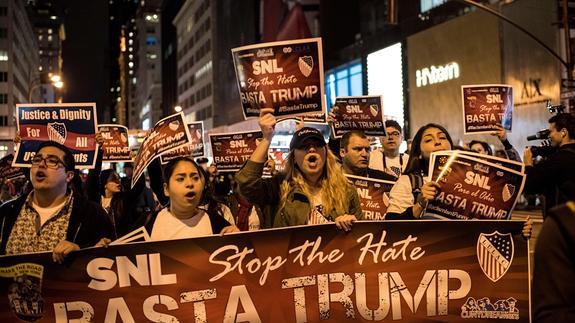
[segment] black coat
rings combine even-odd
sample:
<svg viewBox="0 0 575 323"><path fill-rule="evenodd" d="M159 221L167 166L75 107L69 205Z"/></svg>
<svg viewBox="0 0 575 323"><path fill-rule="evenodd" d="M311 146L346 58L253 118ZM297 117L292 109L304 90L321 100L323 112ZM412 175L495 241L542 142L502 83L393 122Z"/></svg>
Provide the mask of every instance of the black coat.
<svg viewBox="0 0 575 323"><path fill-rule="evenodd" d="M66 236L66 240L74 243L78 245L82 248L90 247L96 244L102 237L111 238L113 235L113 228L106 213L101 206L88 200L79 194L75 193ZM7 202L0 206L0 254L5 254L6 245L13 227L24 204L28 195L23 195L18 198Z"/></svg>
<svg viewBox="0 0 575 323"><path fill-rule="evenodd" d="M532 297L534 322L542 323L553 322L575 322L575 274L575 202L570 202L569 204L554 208L544 222L535 247L534 260Z"/></svg>
<svg viewBox="0 0 575 323"><path fill-rule="evenodd" d="M552 207L564 203L569 200L575 200L575 144L567 144L562 146L552 155L545 160L533 166L526 167L526 179L524 193L531 194L544 194L546 199L546 211Z"/></svg>

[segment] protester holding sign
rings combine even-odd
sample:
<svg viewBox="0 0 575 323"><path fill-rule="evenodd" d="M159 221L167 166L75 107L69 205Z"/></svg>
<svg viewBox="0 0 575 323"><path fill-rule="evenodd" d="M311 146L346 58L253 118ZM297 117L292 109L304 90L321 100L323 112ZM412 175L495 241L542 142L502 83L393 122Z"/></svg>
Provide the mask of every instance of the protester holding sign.
<svg viewBox="0 0 575 323"><path fill-rule="evenodd" d="M188 238L240 231L237 227L225 220L217 203L212 197L213 192L206 173L189 157L179 157L170 161L165 167L163 172L164 180L163 188L165 196L169 197L169 206L154 214L143 222L152 239L156 241ZM202 208L205 204L206 208Z"/></svg>
<svg viewBox="0 0 575 323"><path fill-rule="evenodd" d="M521 159L518 152L510 143L507 138L506 130L501 124L497 124L493 126L497 129L490 134L494 136L497 136L504 147L504 158L521 162ZM491 156L495 155L491 147L487 142L476 140L472 140L468 145L471 150L481 154L491 155Z"/></svg>
<svg viewBox="0 0 575 323"><path fill-rule="evenodd" d="M339 229L350 230L353 223L359 219L363 219L358 195L355 189L346 179L332 152L328 150L322 134L317 129L305 127L295 133L290 144L290 152L287 158L285 170L282 174L266 179L262 178L264 164L268 157L268 151L273 137L276 120L273 114L273 109L262 109L259 120L259 124L263 134L263 139L246 164L238 173L236 177L241 192L251 203L261 206L271 205L271 212L275 217L274 226L278 227L335 222Z"/></svg>
<svg viewBox="0 0 575 323"><path fill-rule="evenodd" d="M0 254L17 254L53 250L53 260L61 263L70 252L94 245L102 238L112 236L112 228L104 212L100 206L87 200L78 192L68 190L68 183L72 181L74 174L75 163L73 155L64 145L50 141L41 144L31 161L32 165L30 175L33 191L29 194L4 204L0 208L1 223L0 234L4 238L0 240Z"/></svg>
<svg viewBox="0 0 575 323"><path fill-rule="evenodd" d="M453 149L453 143L451 137L445 128L441 125L430 123L420 128L414 137L410 153L410 157L407 170L398 180L390 192L390 204L386 215L386 219L411 219L418 218L443 219L433 214L424 212L428 203L437 197L441 189L438 183L430 181L428 175L431 153ZM532 220L528 217L524 225L523 234L526 238L531 235L532 227Z"/></svg>
<svg viewBox="0 0 575 323"><path fill-rule="evenodd" d="M130 232L134 222L146 214L138 214L136 208L139 201L139 197L145 188L145 177L143 176L138 180L133 188L125 190L122 187L119 175L112 169L101 170L102 166L103 150L100 143L103 139L101 134L97 133L96 139L100 145L97 161L94 169L89 171L86 186L87 197L92 201L100 204L107 214L114 227L114 238L116 239Z"/></svg>
<svg viewBox="0 0 575 323"><path fill-rule="evenodd" d="M432 152L446 150L451 150L453 146L453 142L447 130L442 126L430 123L420 128L413 139L406 170L404 175L400 176L390 193L391 198L386 219L403 218L419 218L423 215L425 207L428 201L434 198L438 192L439 188L437 183L427 181L427 175L429 163L429 158Z"/></svg>

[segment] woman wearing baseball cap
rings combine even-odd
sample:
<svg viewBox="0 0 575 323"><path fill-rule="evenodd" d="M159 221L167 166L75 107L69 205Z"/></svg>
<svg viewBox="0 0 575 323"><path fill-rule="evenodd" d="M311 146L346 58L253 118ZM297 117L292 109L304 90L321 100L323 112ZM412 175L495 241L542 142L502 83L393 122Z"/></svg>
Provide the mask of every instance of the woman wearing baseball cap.
<svg viewBox="0 0 575 323"><path fill-rule="evenodd" d="M251 203L270 210L266 216L274 227L278 227L335 222L338 228L348 231L356 220L363 219L359 198L355 189L351 183L347 181L335 156L327 147L324 137L319 130L308 127L304 127L295 132L290 144L290 152L286 160L285 169L282 173L267 179L262 178L263 169L274 132L276 120L273 114L273 109L266 108L261 110L258 122L263 133L263 139L246 164L236 175L236 180L242 195Z"/></svg>

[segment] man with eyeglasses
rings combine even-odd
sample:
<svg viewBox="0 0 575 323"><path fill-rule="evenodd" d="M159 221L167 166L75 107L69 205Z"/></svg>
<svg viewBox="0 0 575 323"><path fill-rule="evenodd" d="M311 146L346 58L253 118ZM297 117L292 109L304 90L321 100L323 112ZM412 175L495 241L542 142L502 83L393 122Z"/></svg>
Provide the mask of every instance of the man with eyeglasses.
<svg viewBox="0 0 575 323"><path fill-rule="evenodd" d="M394 120L388 120L385 122L387 137L380 137L380 141L382 145L382 150L375 150L371 152L369 166L370 168L379 170L393 176L396 180L405 170L407 166L407 162L409 158L408 154L403 153L399 153L400 145L403 139L402 133L402 129L398 122Z"/></svg>
<svg viewBox="0 0 575 323"><path fill-rule="evenodd" d="M395 177L378 170L372 169L368 167L370 160L370 147L369 140L365 134L361 131L355 130L344 134L340 142L340 155L342 159L342 165L344 173L351 175L378 179L396 181Z"/></svg>
<svg viewBox="0 0 575 323"><path fill-rule="evenodd" d="M0 206L0 255L11 255L35 252L53 251L54 262L62 263L64 259L70 252L97 244L103 238L112 236L112 226L105 212L99 205L89 201L83 197L82 192L75 192L69 189L69 184L74 176L75 161L73 155L65 146L52 141L42 142L32 161L32 166L30 172L30 179L33 189L30 193L8 202Z"/></svg>

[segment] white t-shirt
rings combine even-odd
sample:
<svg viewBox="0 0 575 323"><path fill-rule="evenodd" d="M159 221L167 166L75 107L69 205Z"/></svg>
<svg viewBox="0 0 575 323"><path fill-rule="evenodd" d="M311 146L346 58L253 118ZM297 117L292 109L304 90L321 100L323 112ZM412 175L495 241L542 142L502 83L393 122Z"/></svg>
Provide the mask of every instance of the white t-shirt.
<svg viewBox="0 0 575 323"><path fill-rule="evenodd" d="M395 183L390 192L390 196L389 205L387 211L389 213L398 213L400 214L404 212L409 208L414 206L415 202L412 190L412 186L408 175L401 175ZM428 213L424 210L421 219L443 219L445 218L434 214ZM429 178L425 176L423 178L423 183L429 182Z"/></svg>
<svg viewBox="0 0 575 323"><path fill-rule="evenodd" d="M40 226L43 226L48 220L54 216L59 213L59 211L63 208L66 203L67 199L66 197L62 203L53 207L48 208L44 208L37 205L33 200L32 202L32 206L40 216Z"/></svg>
<svg viewBox="0 0 575 323"><path fill-rule="evenodd" d="M256 208L254 205L251 210L251 212L248 219L248 231L256 231L260 229L260 220L256 210Z"/></svg>
<svg viewBox="0 0 575 323"><path fill-rule="evenodd" d="M186 219L179 219L172 215L168 208L164 208L158 214L153 226L151 236L152 241L172 240L208 236L213 234L210 218L206 212L199 210L197 214L190 218Z"/></svg>
<svg viewBox="0 0 575 323"><path fill-rule="evenodd" d="M383 153L380 149L370 152L369 168L379 170L396 177L399 177L405 171L409 157L409 155L404 153L392 158L385 157L385 168L384 170L383 157Z"/></svg>

